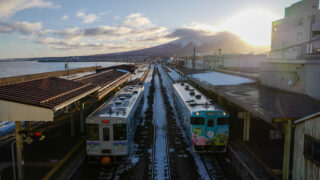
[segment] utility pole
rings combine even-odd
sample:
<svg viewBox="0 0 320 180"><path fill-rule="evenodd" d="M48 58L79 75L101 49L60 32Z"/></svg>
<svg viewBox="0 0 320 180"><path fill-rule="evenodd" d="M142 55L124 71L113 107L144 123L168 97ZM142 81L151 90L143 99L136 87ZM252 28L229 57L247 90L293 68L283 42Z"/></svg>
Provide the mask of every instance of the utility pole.
<svg viewBox="0 0 320 180"><path fill-rule="evenodd" d="M18 178L18 180L22 180L23 178L22 163L23 165L22 155L23 143L22 134L21 136L20 132L22 129L21 121L16 121L15 124L15 128L16 142L16 146L17 162ZM15 168L14 166L13 168Z"/></svg>
<svg viewBox="0 0 320 180"><path fill-rule="evenodd" d="M193 60L192 64L193 68L194 69L195 69L195 65L196 51L196 47L194 47Z"/></svg>
<svg viewBox="0 0 320 180"><path fill-rule="evenodd" d="M312 26L314 18L313 12L311 15L310 29L309 38L309 44L308 42L309 46L308 53L311 54L312 52L311 40L312 36Z"/></svg>

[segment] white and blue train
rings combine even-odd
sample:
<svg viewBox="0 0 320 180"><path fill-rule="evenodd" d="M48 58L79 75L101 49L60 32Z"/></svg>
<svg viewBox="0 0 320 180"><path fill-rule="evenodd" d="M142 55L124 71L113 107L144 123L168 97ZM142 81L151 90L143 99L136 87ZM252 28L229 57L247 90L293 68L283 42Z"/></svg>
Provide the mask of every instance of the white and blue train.
<svg viewBox="0 0 320 180"><path fill-rule="evenodd" d="M143 96L144 88L140 85L131 85L125 87L107 102L102 105L90 115L86 119L87 136L86 145L88 158L89 162L97 162L107 157L112 161L126 157L132 150L133 142L133 138L136 127L143 105Z"/></svg>
<svg viewBox="0 0 320 180"><path fill-rule="evenodd" d="M197 152L226 152L229 135L229 114L225 111L214 104L212 104L210 100L197 90L189 84L185 83L173 83L174 94L173 96L176 109L177 109L178 114L182 120L193 147L193 150Z"/></svg>

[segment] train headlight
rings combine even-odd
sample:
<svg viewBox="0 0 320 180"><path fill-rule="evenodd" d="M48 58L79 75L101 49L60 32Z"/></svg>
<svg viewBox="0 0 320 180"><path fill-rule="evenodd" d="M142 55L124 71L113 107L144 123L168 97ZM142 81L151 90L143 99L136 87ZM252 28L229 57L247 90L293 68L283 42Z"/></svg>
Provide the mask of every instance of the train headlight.
<svg viewBox="0 0 320 180"><path fill-rule="evenodd" d="M226 112L223 112L223 116L226 116Z"/></svg>
<svg viewBox="0 0 320 180"><path fill-rule="evenodd" d="M201 114L198 112L196 112L196 115L199 116Z"/></svg>

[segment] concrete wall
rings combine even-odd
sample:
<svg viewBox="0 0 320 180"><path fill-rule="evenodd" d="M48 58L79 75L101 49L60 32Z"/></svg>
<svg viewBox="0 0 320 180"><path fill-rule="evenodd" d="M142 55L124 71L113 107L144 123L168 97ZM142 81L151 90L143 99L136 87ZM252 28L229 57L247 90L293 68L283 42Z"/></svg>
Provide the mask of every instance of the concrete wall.
<svg viewBox="0 0 320 180"><path fill-rule="evenodd" d="M319 100L320 100L320 64L308 64L304 65L306 66L306 94Z"/></svg>
<svg viewBox="0 0 320 180"><path fill-rule="evenodd" d="M304 138L305 134L309 135L318 140L320 140L320 117L319 116L313 118L309 120L306 120L298 124L296 124L295 129L294 153L293 158L293 168L292 172L293 174L292 179L296 180L307 179L319 179L320 170L320 166L316 164L311 160L305 157L303 153L304 151Z"/></svg>
<svg viewBox="0 0 320 180"><path fill-rule="evenodd" d="M260 68L260 63L267 60L267 56L265 55L243 55L239 54L241 55L234 55L230 56L226 55L223 57L224 65L225 68Z"/></svg>
<svg viewBox="0 0 320 180"><path fill-rule="evenodd" d="M264 85L288 91L296 92L298 93L305 94L305 78L306 80L305 73L305 68L303 64L295 63L282 63L262 62L261 65L259 74L260 82Z"/></svg>
<svg viewBox="0 0 320 180"><path fill-rule="evenodd" d="M320 85L319 81L320 77L320 63L307 63L303 60L300 60L301 63L286 63L286 61L282 62L281 61L275 62L265 62L261 63L261 67L260 69L259 76L260 82L264 85L275 88L293 92L309 95L309 96L314 98L320 100ZM299 60L294 61L298 62Z"/></svg>

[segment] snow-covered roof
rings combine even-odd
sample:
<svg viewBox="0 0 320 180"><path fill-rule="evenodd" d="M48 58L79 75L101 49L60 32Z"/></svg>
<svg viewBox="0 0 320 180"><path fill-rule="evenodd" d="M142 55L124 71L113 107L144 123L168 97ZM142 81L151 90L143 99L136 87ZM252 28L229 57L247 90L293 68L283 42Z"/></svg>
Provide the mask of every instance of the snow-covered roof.
<svg viewBox="0 0 320 180"><path fill-rule="evenodd" d="M91 72L85 72L73 74L66 76L62 76L58 78L60 78L70 80L72 80L82 77L93 74L97 73L93 71L89 71Z"/></svg>
<svg viewBox="0 0 320 180"><path fill-rule="evenodd" d="M139 85L132 85L126 87L122 90L114 97L109 101L98 109L92 116L93 117L114 117L127 118L136 102L140 96L141 96L143 91L143 87Z"/></svg>
<svg viewBox="0 0 320 180"><path fill-rule="evenodd" d="M218 106L211 104L208 98L201 93L196 89L189 84L187 83L174 83L173 86L176 92L177 93L188 108L191 113L199 111L214 111L221 110ZM198 98L197 99L197 95L199 95L202 97ZM191 95L192 90L194 93L194 95ZM188 89L185 87L189 87Z"/></svg>
<svg viewBox="0 0 320 180"><path fill-rule="evenodd" d="M237 85L251 83L255 82L256 81L248 78L232 75L216 72L207 72L203 73L188 75L196 79L210 84L215 86L224 85Z"/></svg>
<svg viewBox="0 0 320 180"><path fill-rule="evenodd" d="M144 74L146 70L147 72L148 66L149 65L145 65L145 66L139 68L135 70L135 74L129 79L132 81L133 81L137 79L140 79Z"/></svg>

